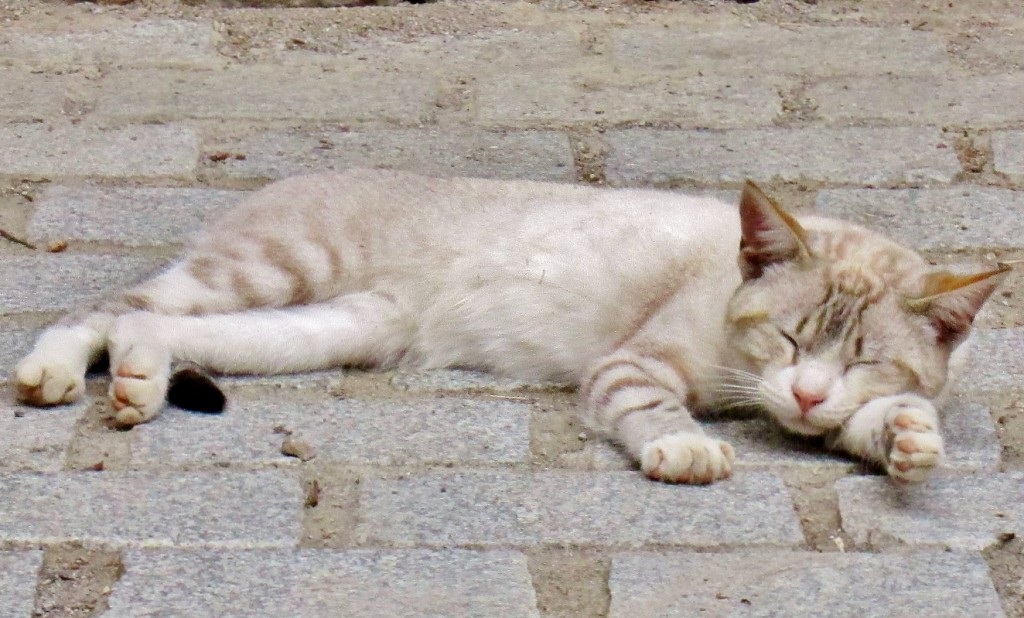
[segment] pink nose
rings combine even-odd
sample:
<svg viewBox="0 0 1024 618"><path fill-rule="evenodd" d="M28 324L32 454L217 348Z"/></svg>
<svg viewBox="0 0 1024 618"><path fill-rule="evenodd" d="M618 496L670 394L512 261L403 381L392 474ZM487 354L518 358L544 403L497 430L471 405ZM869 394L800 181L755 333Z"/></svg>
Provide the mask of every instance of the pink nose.
<svg viewBox="0 0 1024 618"><path fill-rule="evenodd" d="M794 385L792 388L793 395L800 408L802 416L806 416L809 411L816 406L824 401L826 397L824 393L809 391L805 391Z"/></svg>

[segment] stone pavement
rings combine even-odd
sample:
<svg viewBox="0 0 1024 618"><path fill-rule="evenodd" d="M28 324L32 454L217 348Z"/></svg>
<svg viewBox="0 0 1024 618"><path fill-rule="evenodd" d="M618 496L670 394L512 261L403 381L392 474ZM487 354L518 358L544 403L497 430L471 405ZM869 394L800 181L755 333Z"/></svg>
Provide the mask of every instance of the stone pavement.
<svg viewBox="0 0 1024 618"><path fill-rule="evenodd" d="M41 327L64 311L164 265L180 252L189 232L271 179L310 170L373 164L426 172L734 193L749 176L798 209L838 215L888 232L940 263L985 264L1024 256L1024 17L1017 2L806 2L798 0L660 2L480 0L382 8L244 10L190 7L172 0L147 0L122 7L0 0L0 228L39 247L0 246L0 368L7 373ZM457 371L414 374L340 373L224 380L233 404L219 417L169 410L154 422L123 433L107 427L103 376L92 378L86 403L46 411L18 406L5 389L0 405L0 616L909 616L1024 616L1024 362L1024 313L1016 305L1022 278L1014 276L982 315L975 353L947 411L948 462L935 479L920 487L897 487L862 466L779 433L760 420L712 422L709 431L733 441L738 453L737 475L712 487L672 487L646 481L616 449L585 434L572 417L573 394L559 384L528 384ZM311 448L302 460L280 454L286 436Z"/></svg>

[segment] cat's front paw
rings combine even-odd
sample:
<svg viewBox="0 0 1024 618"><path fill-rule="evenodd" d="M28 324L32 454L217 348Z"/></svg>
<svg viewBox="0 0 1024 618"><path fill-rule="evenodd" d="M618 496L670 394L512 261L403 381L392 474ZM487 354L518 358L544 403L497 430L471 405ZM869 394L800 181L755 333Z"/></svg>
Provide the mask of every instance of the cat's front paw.
<svg viewBox="0 0 1024 618"><path fill-rule="evenodd" d="M161 351L139 347L131 350L114 366L109 395L115 414L114 421L118 426L127 428L148 421L157 415L164 405L169 382L169 356Z"/></svg>
<svg viewBox="0 0 1024 618"><path fill-rule="evenodd" d="M733 448L726 442L693 433L677 433L661 437L644 445L641 456L641 469L651 479L672 483L707 484L731 476L735 456Z"/></svg>
<svg viewBox="0 0 1024 618"><path fill-rule="evenodd" d="M890 477L896 480L915 483L924 481L943 458L943 440L938 431L938 420L934 409L907 405L898 405L888 412L885 424L890 447L887 459L887 471Z"/></svg>
<svg viewBox="0 0 1024 618"><path fill-rule="evenodd" d="M34 405L45 406L69 403L79 400L83 396L85 388L85 369L70 365L64 358L51 354L35 352L21 360L15 368L14 377L19 400Z"/></svg>

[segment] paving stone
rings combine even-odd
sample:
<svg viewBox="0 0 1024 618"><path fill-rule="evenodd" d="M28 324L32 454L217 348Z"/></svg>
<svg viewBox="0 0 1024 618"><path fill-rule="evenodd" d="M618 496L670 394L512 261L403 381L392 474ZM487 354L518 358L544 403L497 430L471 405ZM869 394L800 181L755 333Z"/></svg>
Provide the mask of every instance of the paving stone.
<svg viewBox="0 0 1024 618"><path fill-rule="evenodd" d="M613 58L632 69L669 68L692 69L715 75L760 74L768 70L776 74L820 75L934 74L947 70L950 64L944 39L937 33L915 31L907 28L827 27L799 26L786 28L765 24L746 24L742 27L713 27L699 28L675 23L672 27L639 27L616 29L612 34Z"/></svg>
<svg viewBox="0 0 1024 618"><path fill-rule="evenodd" d="M816 210L821 214L835 217L863 225L897 239L902 243L919 250L953 251L977 248L1012 249L1024 247L1024 225L1019 214L1024 208L1024 192L985 187L964 186L952 188L886 190L839 189L820 191L816 203Z"/></svg>
<svg viewBox="0 0 1024 618"><path fill-rule="evenodd" d="M448 399L430 399L407 401L385 400L326 400L313 405L284 400L232 399L224 415L206 415L170 409L151 423L137 427L133 432L132 463L136 465L173 465L222 462L275 463L291 460L280 452L284 436L274 429L279 426L291 431L292 437L313 446L317 459L350 464L398 465L414 463L452 463L467 464L528 462L530 458L529 441L530 406L519 402Z"/></svg>
<svg viewBox="0 0 1024 618"><path fill-rule="evenodd" d="M301 120L332 120L344 122L394 122L416 124L430 121L436 109L437 85L431 74L373 72L354 66L330 72L316 67L250 66L233 66L217 71L126 70L108 75L102 82L103 88L97 102L96 113L111 117L148 121L163 121L186 118L204 119Z"/></svg>
<svg viewBox="0 0 1024 618"><path fill-rule="evenodd" d="M328 130L313 132L275 131L257 135L240 142L233 150L246 154L245 160L225 160L224 168L229 176L237 178L278 178L319 170L339 170L360 166L385 167L448 176L471 176L496 178L570 181L575 178L572 151L567 137L560 133L544 131L498 132L454 128L442 130L390 130L359 132Z"/></svg>
<svg viewBox="0 0 1024 618"><path fill-rule="evenodd" d="M974 65L981 65L984 71L999 70L1019 71L1024 68L1024 24L1018 20L1002 23L998 20L992 23L992 27L986 27L983 36L971 36L959 42L963 47L961 52L966 59Z"/></svg>
<svg viewBox="0 0 1024 618"><path fill-rule="evenodd" d="M53 76L8 69L0 69L0 117L15 120L39 120L57 117L63 115L62 102L69 85L74 79L69 76Z"/></svg>
<svg viewBox="0 0 1024 618"><path fill-rule="evenodd" d="M627 73L581 73L577 68L548 73L539 77L536 71L496 75L481 82L478 87L479 120L483 123L508 126L544 122L595 122L664 121L690 127L710 127L719 128L769 125L781 109L778 83L742 77L696 77L675 74Z"/></svg>
<svg viewBox="0 0 1024 618"><path fill-rule="evenodd" d="M946 123L979 126L1005 125L1018 122L1020 118L1019 102L1024 95L1024 74L959 77L955 79L936 77L909 78L902 76L839 79L824 81L809 88L805 93L816 105L816 114L829 123L860 122L864 121L927 124L937 125Z"/></svg>
<svg viewBox="0 0 1024 618"><path fill-rule="evenodd" d="M125 557L126 570L109 597L110 608L103 616L133 618L138 616L163 615L206 617L288 616L298 618L318 618L324 616L368 617L391 616L481 617L538 616L535 598L525 555L506 551L420 550L396 551L382 550L212 551L128 550Z"/></svg>
<svg viewBox="0 0 1024 618"><path fill-rule="evenodd" d="M647 129L610 130L606 135L610 149L607 166L608 179L616 185L629 185L685 181L738 183L746 179L789 182L808 181L878 185L926 182L950 182L961 169L953 145L936 129L910 127L892 128L853 128L770 129L715 131L690 131Z"/></svg>
<svg viewBox="0 0 1024 618"><path fill-rule="evenodd" d="M737 470L803 467L830 467L850 470L856 467L855 459L850 456L829 452L813 441L787 434L770 421L762 419L704 423L706 434L729 442L736 449L736 466ZM988 407L977 403L954 399L943 413L942 430L946 445L945 468L962 471L997 470L1000 462L1000 444ZM631 458L620 448L601 439L594 439L585 446L583 454L572 457L571 461L582 461L599 470L629 470L638 468Z"/></svg>
<svg viewBox="0 0 1024 618"><path fill-rule="evenodd" d="M171 125L132 126L115 129L100 129L77 125L73 126L32 124L0 126L0 142L5 145L0 151L0 174L51 179L58 177L143 178L168 178L193 179L197 168L199 152L199 137L193 129Z"/></svg>
<svg viewBox="0 0 1024 618"><path fill-rule="evenodd" d="M19 360L32 349L34 342L41 330L37 329L28 329L15 326L4 325L0 330L0 374L7 375L12 371Z"/></svg>
<svg viewBox="0 0 1024 618"><path fill-rule="evenodd" d="M1024 131L1002 131L993 133L991 138L994 155L994 170L1007 175L1016 182L1024 182Z"/></svg>
<svg viewBox="0 0 1024 618"><path fill-rule="evenodd" d="M9 256L0 261L0 313L11 313L31 311L60 311L75 307L84 307L99 300L105 292L124 287L154 272L166 264L167 260L141 257L122 257L68 253L27 256Z"/></svg>
<svg viewBox="0 0 1024 618"><path fill-rule="evenodd" d="M444 369L442 370L410 371L398 371L388 380L392 386L400 390L416 393L425 392L429 393L436 392L470 393L477 392L512 392L526 390L538 391L567 390L573 388L571 384L550 382L532 382L497 376L484 372L455 369Z"/></svg>
<svg viewBox="0 0 1024 618"><path fill-rule="evenodd" d="M43 558L43 551L12 551L10 552L0 552L0 616L11 617L25 617L33 615L36 582Z"/></svg>
<svg viewBox="0 0 1024 618"><path fill-rule="evenodd" d="M179 20L155 20L76 24L73 32L64 31L40 32L38 28L22 29L8 26L0 34L0 63L46 70L58 70L82 66L105 65L134 65L176 67L194 67L215 66L223 63L224 59L218 55L215 47L220 38L210 24Z"/></svg>
<svg viewBox="0 0 1024 618"><path fill-rule="evenodd" d="M29 471L56 472L61 470L78 421L88 408L88 403L78 403L73 405L48 408L34 408L15 403L9 389L0 400L0 471Z"/></svg>
<svg viewBox="0 0 1024 618"><path fill-rule="evenodd" d="M1024 389L1024 366L1020 362L1022 350L1024 350L1024 328L1011 328L1007 329L976 329L969 343L969 361L965 363L962 375L957 378L955 391L964 394L978 394L1019 392Z"/></svg>
<svg viewBox="0 0 1024 618"><path fill-rule="evenodd" d="M649 543L703 548L736 546L793 547L803 544L803 536L782 480L771 474L753 472L706 487L676 486L652 482L633 472L588 473L549 471L526 474L498 471L426 474L400 480L367 480L362 483L357 537L364 542L392 544L398 546L589 545L634 547ZM685 505L685 517L677 516L681 505Z"/></svg>
<svg viewBox="0 0 1024 618"><path fill-rule="evenodd" d="M851 477L839 480L836 484L843 527L859 547L882 548L895 545L932 546L955 549L981 550L1016 536L1024 535L1024 471L997 474L937 477L920 486L900 486L882 477Z"/></svg>
<svg viewBox="0 0 1024 618"><path fill-rule="evenodd" d="M610 579L611 601L609 618L633 618L675 616L747 616L772 617L869 616L876 618L921 615L954 618L991 618L1003 616L1000 601L989 577L986 563L977 554L936 552L893 554L778 552L736 553L718 554L668 553L640 553L614 556Z"/></svg>
<svg viewBox="0 0 1024 618"><path fill-rule="evenodd" d="M299 537L303 494L298 480L282 470L254 471L228 471L160 473L140 472L79 472L52 474L24 473L0 474L0 493L5 496L5 508L0 511L0 542L45 543L78 541L105 546L255 548L294 547Z"/></svg>
<svg viewBox="0 0 1024 618"><path fill-rule="evenodd" d="M131 246L155 245L186 242L194 232L241 201L246 194L242 192L194 188L135 188L54 186L46 189L37 204L28 229L29 240L42 244L55 240L106 241Z"/></svg>

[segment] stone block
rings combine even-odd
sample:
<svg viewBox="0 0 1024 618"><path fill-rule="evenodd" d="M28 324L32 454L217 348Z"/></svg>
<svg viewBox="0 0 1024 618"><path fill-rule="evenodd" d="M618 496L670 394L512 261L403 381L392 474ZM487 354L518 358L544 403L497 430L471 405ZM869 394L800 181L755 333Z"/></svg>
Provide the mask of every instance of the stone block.
<svg viewBox="0 0 1024 618"><path fill-rule="evenodd" d="M0 471L32 471L57 472L63 468L66 453L73 437L78 420L88 408L87 403L47 408L34 408L15 403L9 389L0 397Z"/></svg>
<svg viewBox="0 0 1024 618"><path fill-rule="evenodd" d="M587 473L552 471L525 474L497 471L415 475L401 480L367 480L362 483L357 537L367 543L387 543L398 547L568 545L635 547L649 544L709 548L734 546L791 547L802 545L803 536L782 479L770 474L753 472L705 487L660 484L646 479L638 473L622 472ZM685 516L679 516L679 508L685 508Z"/></svg>
<svg viewBox="0 0 1024 618"><path fill-rule="evenodd" d="M239 202L247 194L243 192L193 188L135 188L54 186L46 189L39 199L30 223L28 233L30 241L42 244L55 240L111 242L129 246L137 246L186 243L193 233Z"/></svg>
<svg viewBox="0 0 1024 618"><path fill-rule="evenodd" d="M836 189L819 192L815 206L818 213L857 223L884 234L918 250L957 251L980 247L998 249L1016 249L1024 247L1024 224L1019 215L1024 206L1024 193L998 188L964 186L951 188L886 190Z"/></svg>
<svg viewBox="0 0 1024 618"><path fill-rule="evenodd" d="M5 145L0 151L0 174L33 178L57 179L67 177L193 179L197 168L199 153L199 138L194 129L173 125L151 125L106 129L77 125L69 126L59 125L23 124L0 126L0 142Z"/></svg>
<svg viewBox="0 0 1024 618"><path fill-rule="evenodd" d="M994 157L993 167L995 171L1006 175L1012 180L1019 183L1024 182L1024 131L999 131L992 134L991 138Z"/></svg>
<svg viewBox="0 0 1024 618"><path fill-rule="evenodd" d="M842 75L872 75L889 74L904 75L941 73L950 67L945 41L938 33L917 31L906 28L885 28L846 26L807 26L781 27L765 23L749 23L740 28L735 25L696 27L691 24L674 24L670 27L639 26L615 29L612 36L612 55L615 60L634 70L655 68L700 71L710 75L760 75L765 73L821 76Z"/></svg>
<svg viewBox="0 0 1024 618"><path fill-rule="evenodd" d="M663 121L686 127L702 128L706 127L721 128L770 125L782 107L778 84L746 77L695 77L676 74L584 72L573 69L546 73L528 72L496 75L481 82L478 88L478 118L484 124L504 126L528 125L538 123L599 122L614 123Z"/></svg>
<svg viewBox="0 0 1024 618"><path fill-rule="evenodd" d="M205 415L170 409L152 422L138 427L133 431L132 464L146 466L229 463L272 464L291 460L280 453L285 430L314 449L318 461L343 462L347 464L396 465L426 463L491 464L529 461L529 422L531 407L519 402L448 399L400 400L324 400L314 405L279 399L233 399L223 415Z"/></svg>
<svg viewBox="0 0 1024 618"><path fill-rule="evenodd" d="M549 382L531 382L510 378L496 376L492 374L477 371L453 369L446 370L403 371L396 372L390 379L390 384L397 389L414 393L425 393L442 392L449 393L500 392L568 390L574 387L570 384Z"/></svg>
<svg viewBox="0 0 1024 618"><path fill-rule="evenodd" d="M616 555L613 560L610 580L611 602L608 618L634 618L672 616L785 616L789 618L815 618L823 616L864 616L898 618L911 615L943 616L950 618L986 618L1003 616L999 600L981 556L968 553L923 552L893 554L780 552L738 552L721 554L647 553Z"/></svg>
<svg viewBox="0 0 1024 618"><path fill-rule="evenodd" d="M8 25L0 35L0 64L24 66L40 70L65 70L78 67L105 66L209 67L223 64L226 60L217 54L216 45L222 38L213 29L212 24L181 20L155 19L138 21L122 20L115 23L84 20L73 28L62 28L48 32L38 27L22 28Z"/></svg>
<svg viewBox="0 0 1024 618"><path fill-rule="evenodd" d="M0 313L12 313L34 311L62 311L74 307L85 307L101 299L105 293L122 288L163 267L167 260L138 257L122 257L68 253L6 257L0 264Z"/></svg>
<svg viewBox="0 0 1024 618"><path fill-rule="evenodd" d="M884 185L911 183L946 183L952 181L961 168L951 142L937 129L910 127L885 128L821 128L696 131L637 128L609 131L606 135L609 146L607 177L616 185L665 184L675 182L740 183L747 179L763 181L849 183L857 184Z"/></svg>
<svg viewBox="0 0 1024 618"><path fill-rule="evenodd" d="M816 112L825 122L837 124L870 122L907 123L927 125L951 124L973 126L1000 126L1019 121L1020 116L1019 101L1024 95L1024 74L986 75L956 78L932 77L909 78L902 76L839 79L823 81L809 88L805 95L816 105Z"/></svg>
<svg viewBox="0 0 1024 618"><path fill-rule="evenodd" d="M256 135L241 141L233 149L246 155L245 160L225 160L224 168L229 176L235 178L280 178L313 171L340 170L352 167L382 167L445 176L461 176L560 181L569 182L575 178L572 150L567 137L561 133L541 131L503 132L466 129L393 129L389 130L351 132L331 130L313 132L275 131Z"/></svg>
<svg viewBox="0 0 1024 618"><path fill-rule="evenodd" d="M105 616L130 618L146 615L168 615L219 618L259 616L287 616L297 618L407 616L475 616L484 617L539 616L525 556L509 551L419 550L358 550L342 551L304 550L222 551L128 550L125 557L125 574L114 587Z"/></svg>
<svg viewBox="0 0 1024 618"><path fill-rule="evenodd" d="M1007 329L976 329L970 340L969 356L962 373L956 381L956 392L969 395L1020 392L1024 389L1024 365L1020 362L1024 348L1024 328L1011 328Z"/></svg>
<svg viewBox="0 0 1024 618"><path fill-rule="evenodd" d="M254 472L228 471L174 473L129 472L13 473L0 474L0 493L5 496L5 507L0 513L0 542L31 543L81 542L100 546L258 548L291 547L298 543L304 496L298 480L285 471L270 470Z"/></svg>
<svg viewBox="0 0 1024 618"><path fill-rule="evenodd" d="M0 69L0 118L19 120L38 121L63 116L62 102L69 85L74 80L68 76L54 76L9 69Z"/></svg>
<svg viewBox="0 0 1024 618"><path fill-rule="evenodd" d="M981 550L1014 537L1024 535L1024 471L996 474L936 477L921 485L901 486L881 477L852 477L841 479L836 483L843 528L859 547L883 548L901 545L938 547L967 550Z"/></svg>
<svg viewBox="0 0 1024 618"><path fill-rule="evenodd" d="M0 615L14 617L24 617L33 615L36 585L43 558L43 551L2 551L0 555L0 609Z"/></svg>
<svg viewBox="0 0 1024 618"><path fill-rule="evenodd" d="M216 71L177 71L153 69L126 70L114 73L104 78L96 109L97 114L117 118L128 118L138 121L165 121L181 119L231 119L264 121L279 120L326 120L355 123L372 122L418 124L431 121L436 108L437 84L431 74L382 73L365 70L354 65L333 72L314 67L286 67L251 65L233 67Z"/></svg>

